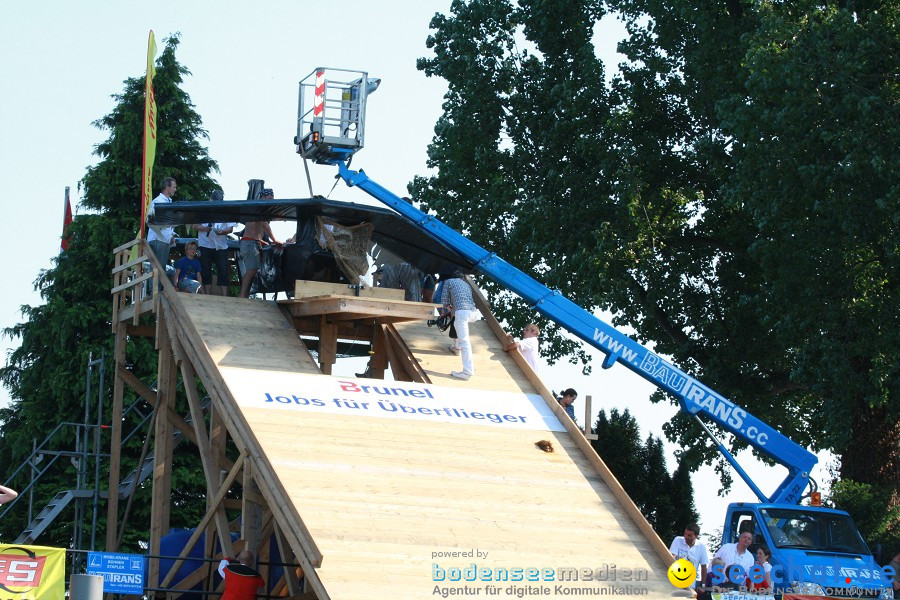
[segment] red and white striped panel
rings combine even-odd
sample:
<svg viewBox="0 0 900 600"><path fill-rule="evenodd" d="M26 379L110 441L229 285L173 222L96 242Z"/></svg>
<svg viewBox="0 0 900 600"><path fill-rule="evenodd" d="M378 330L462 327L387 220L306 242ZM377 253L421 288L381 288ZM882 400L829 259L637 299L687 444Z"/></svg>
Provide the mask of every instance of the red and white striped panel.
<svg viewBox="0 0 900 600"><path fill-rule="evenodd" d="M322 71L316 71L315 89L314 108L313 113L315 118L323 117L324 108L325 82L325 73L323 69Z"/></svg>

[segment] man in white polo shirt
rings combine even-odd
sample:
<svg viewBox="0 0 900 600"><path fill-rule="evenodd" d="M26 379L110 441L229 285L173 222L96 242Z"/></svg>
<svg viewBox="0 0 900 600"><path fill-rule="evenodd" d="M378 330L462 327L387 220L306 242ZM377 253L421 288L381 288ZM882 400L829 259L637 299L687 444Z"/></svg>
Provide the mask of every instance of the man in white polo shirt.
<svg viewBox="0 0 900 600"><path fill-rule="evenodd" d="M721 557L725 564L724 576L730 581L728 574L732 565L740 565L744 570L744 577L746 577L754 562L754 555L748 550L753 538L753 534L749 531L745 531L739 535L738 542L734 543L725 544L716 552L715 557Z"/></svg>
<svg viewBox="0 0 900 600"><path fill-rule="evenodd" d="M147 241L158 260L163 268L167 265L170 248L175 242L175 233L174 226L167 227L155 225L149 225L147 236ZM175 179L171 177L165 177L162 182L162 191L152 202L150 207L151 213L156 205L170 203L177 192L177 183Z"/></svg>
<svg viewBox="0 0 900 600"><path fill-rule="evenodd" d="M709 560L706 546L702 542L698 541L699 533L699 526L695 523L690 523L685 528L683 536L678 536L674 538L669 548L670 552L676 560L684 558L693 564L697 574L701 582L705 582ZM695 589L696 581L690 587L690 589Z"/></svg>

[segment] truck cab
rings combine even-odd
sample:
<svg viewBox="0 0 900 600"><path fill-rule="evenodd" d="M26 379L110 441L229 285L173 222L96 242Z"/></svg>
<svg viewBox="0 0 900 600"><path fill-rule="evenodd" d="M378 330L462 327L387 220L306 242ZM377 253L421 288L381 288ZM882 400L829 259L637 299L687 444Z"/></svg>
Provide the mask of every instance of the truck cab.
<svg viewBox="0 0 900 600"><path fill-rule="evenodd" d="M771 551L771 579L776 593L802 593L833 597L872 598L893 598L890 582L872 558L872 554L859 533L852 519L846 512L829 508L783 504L734 503L728 506L722 544L736 542L741 533L748 531L753 534L753 542L748 550L755 555L757 549L764 545Z"/></svg>

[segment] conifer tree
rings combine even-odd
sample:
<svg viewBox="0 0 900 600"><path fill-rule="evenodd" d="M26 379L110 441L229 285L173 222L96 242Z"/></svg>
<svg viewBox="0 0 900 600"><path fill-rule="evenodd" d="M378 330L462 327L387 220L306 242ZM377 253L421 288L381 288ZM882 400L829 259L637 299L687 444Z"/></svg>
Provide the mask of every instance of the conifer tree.
<svg viewBox="0 0 900 600"><path fill-rule="evenodd" d="M112 249L136 237L140 212L144 94L144 76L125 79L122 92L113 96L118 101L112 112L93 123L109 137L94 150L100 162L88 168L80 184L83 195L81 204L91 212L77 216L67 231L71 235L70 248L55 259L52 267L39 273L34 285L44 303L38 306L22 306L23 321L3 333L21 342L0 373L0 377L14 401L0 412L0 460L15 467L30 454L33 440L39 442L62 421L81 423L85 412L86 370L88 358L106 356L104 415L110 414L112 380L111 289ZM158 59L154 84L158 115L158 136L154 180L173 175L179 180L179 198L206 198L217 184L210 174L218 169L201 141L208 136L188 95L179 87L188 71L175 57L178 35L168 38ZM177 468L196 461L196 448L183 448L177 453L173 482L173 500L180 508L172 513L172 526L188 525L202 516L205 485L195 474L198 470ZM156 357L151 339L128 336L127 357L131 370L148 385L155 381ZM59 461L36 487L35 512L39 511L55 493L75 487L74 467L65 459ZM150 488L146 484L137 496L125 542L126 549L147 538ZM60 518L37 542L49 545L67 545L72 535L71 518ZM7 540L15 539L27 523L27 509L12 510L0 523L0 536ZM136 462L145 428L122 448L124 475ZM74 428L64 427L49 447L72 451L75 437ZM20 490L29 482L26 468L14 483ZM98 381L94 379L91 412L94 416ZM137 423L133 412L124 425L126 432ZM135 400L126 387L125 406ZM100 530L105 530L105 511L101 510ZM108 452L108 433L104 433L104 451ZM104 469L100 486L107 487Z"/></svg>
<svg viewBox="0 0 900 600"><path fill-rule="evenodd" d="M685 525L699 520L694 507L693 492L689 478L690 470L680 463L673 476L668 473L662 441L650 434L643 444L640 438L640 428L628 409L621 413L616 409L612 409L608 417L603 409L599 412L594 432L599 437L591 444L663 541L670 541L673 537L682 533Z"/></svg>

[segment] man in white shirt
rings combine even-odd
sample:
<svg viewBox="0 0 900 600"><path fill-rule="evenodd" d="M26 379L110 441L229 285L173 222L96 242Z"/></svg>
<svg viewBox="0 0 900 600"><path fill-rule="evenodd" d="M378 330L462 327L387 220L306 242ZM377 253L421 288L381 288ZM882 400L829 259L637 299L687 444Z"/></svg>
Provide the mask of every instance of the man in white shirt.
<svg viewBox="0 0 900 600"><path fill-rule="evenodd" d="M754 562L754 556L748 549L753 540L753 535L750 531L745 531L739 535L738 542L734 543L725 544L716 552L715 557L721 557L725 564L724 574L730 582L729 571L732 565L740 565L744 571L745 578ZM742 586L743 577L740 582L732 582Z"/></svg>
<svg viewBox="0 0 900 600"><path fill-rule="evenodd" d="M451 311L454 316L457 335L454 344L448 348L453 352L461 355L463 370L459 371L451 371L451 377L462 380L468 380L474 375L475 371L469 332L469 323L478 319L480 314L475 304L470 286L461 270L457 270L443 287L441 301L446 311Z"/></svg>
<svg viewBox="0 0 900 600"><path fill-rule="evenodd" d="M163 268L167 265L170 248L175 242L175 234L174 227L163 227L150 224L147 236L147 240L153 252ZM169 203L176 193L177 189L177 184L175 179L171 177L165 177L162 182L162 192L151 202L151 214L156 205L164 203Z"/></svg>
<svg viewBox="0 0 900 600"><path fill-rule="evenodd" d="M669 551L676 560L684 558L693 564L697 574L700 578L701 583L705 582L709 560L706 545L698 541L699 533L699 525L692 523L685 526L684 535L675 537L670 546ZM696 581L690 587L690 589L695 589Z"/></svg>

